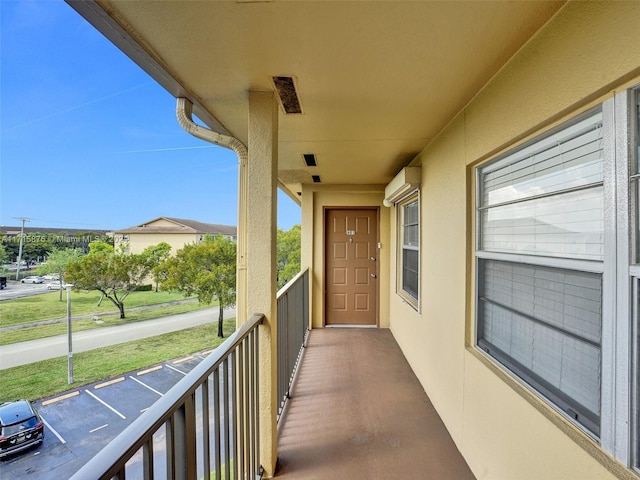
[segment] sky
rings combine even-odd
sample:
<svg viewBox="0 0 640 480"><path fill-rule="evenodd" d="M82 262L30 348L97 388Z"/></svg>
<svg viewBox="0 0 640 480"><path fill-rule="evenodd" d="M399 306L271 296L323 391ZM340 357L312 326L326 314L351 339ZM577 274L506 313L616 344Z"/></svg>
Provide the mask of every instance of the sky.
<svg viewBox="0 0 640 480"><path fill-rule="evenodd" d="M0 0L0 226L21 225L19 218L30 218L24 226L86 229L117 230L141 224L161 216L189 219L207 223L237 225L237 157L233 152L192 137L179 126L175 114L176 100L62 0ZM300 207L278 189L278 227L287 230L300 222Z"/></svg>

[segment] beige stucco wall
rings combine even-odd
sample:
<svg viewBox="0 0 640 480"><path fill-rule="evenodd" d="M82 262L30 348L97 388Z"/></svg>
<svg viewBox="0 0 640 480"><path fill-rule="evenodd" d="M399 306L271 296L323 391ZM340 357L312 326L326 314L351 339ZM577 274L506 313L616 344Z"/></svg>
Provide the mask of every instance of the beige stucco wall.
<svg viewBox="0 0 640 480"><path fill-rule="evenodd" d="M599 452L597 445L550 410L540 406L508 384L469 344L473 327L473 166L610 96L615 92L640 82L640 2L569 3L491 82L413 162L422 165L423 181L421 189L421 308L419 313L408 306L394 293L393 279L389 289L390 326L395 337L471 468L479 479L610 479L633 474ZM395 278L395 259L391 254L390 278ZM388 241L395 243L392 232Z"/></svg>
<svg viewBox="0 0 640 480"><path fill-rule="evenodd" d="M164 242L168 243L172 248L170 252L173 255L187 244L198 242L199 235L195 234L178 234L156 233L136 234L134 233L129 235L129 241L128 241L130 253L135 254L141 253L146 248Z"/></svg>
<svg viewBox="0 0 640 480"><path fill-rule="evenodd" d="M302 195L302 235L301 239L302 251L301 265L302 269L311 267L311 293L310 300L311 308L312 328L319 328L323 326L324 318L324 256L323 252L324 242L324 207L370 207L379 208L379 226L381 247L378 254L379 272L386 272L390 268L389 219L389 209L382 206L382 202L384 198L384 186L376 185L368 186L364 185L325 186L317 185L304 185ZM389 276L382 273L379 277L379 290L378 309L379 325L384 328L389 326Z"/></svg>

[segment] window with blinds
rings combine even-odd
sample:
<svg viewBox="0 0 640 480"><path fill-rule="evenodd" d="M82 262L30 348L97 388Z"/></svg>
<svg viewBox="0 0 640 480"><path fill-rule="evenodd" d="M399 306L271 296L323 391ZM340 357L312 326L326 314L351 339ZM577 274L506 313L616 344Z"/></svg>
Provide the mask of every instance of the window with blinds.
<svg viewBox="0 0 640 480"><path fill-rule="evenodd" d="M398 204L400 237L399 241L401 248L399 263L398 291L408 302L416 308L418 308L419 289L419 264L420 260L419 249L419 238L420 234L419 215L419 207L418 196L417 194Z"/></svg>
<svg viewBox="0 0 640 480"><path fill-rule="evenodd" d="M602 268L584 270L585 260L602 264L604 257L603 116L598 110L479 169L477 212L478 233L477 256L477 345L581 426L596 436L600 434L601 404Z"/></svg>
<svg viewBox="0 0 640 480"><path fill-rule="evenodd" d="M603 260L603 166L602 153L603 149L602 114L597 113L561 131L508 156L483 169L480 178L481 250L545 256Z"/></svg>

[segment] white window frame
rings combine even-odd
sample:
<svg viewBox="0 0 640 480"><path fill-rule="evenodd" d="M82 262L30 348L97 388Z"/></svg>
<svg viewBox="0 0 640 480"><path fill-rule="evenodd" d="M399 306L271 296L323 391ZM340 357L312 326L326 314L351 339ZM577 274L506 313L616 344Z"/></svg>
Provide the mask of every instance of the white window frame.
<svg viewBox="0 0 640 480"><path fill-rule="evenodd" d="M415 190L396 203L397 230L398 234L397 243L397 271L396 292L410 305L419 312L420 304L421 253L420 255L421 231L420 227L421 221L420 195L418 190ZM404 267L404 250L410 250L417 251L417 292L413 293L405 288ZM405 208L416 202L417 210L417 220L416 224L418 233L418 245L405 245L404 233L405 219Z"/></svg>
<svg viewBox="0 0 640 480"><path fill-rule="evenodd" d="M638 238L640 212L640 173L636 156L638 134L636 104L639 89L620 93L602 103L604 176L603 183L604 233L604 261L598 262L557 258L539 258L534 256L482 251L481 246L482 225L478 207L480 203L480 177L482 169L506 155L479 166L476 171L476 273L482 259L493 259L597 272L602 273L600 432L597 437L576 422L577 427L600 442L601 447L623 464L640 472L640 395L638 391L640 380L640 272L640 251ZM507 154L522 150L576 121L574 119L524 145L517 147ZM480 278L477 272L475 297L476 313L474 346L485 353L478 345L478 293ZM518 381L534 391L539 398L542 394L524 382L493 357L489 357ZM574 421L559 410L563 416Z"/></svg>
<svg viewBox="0 0 640 480"><path fill-rule="evenodd" d="M626 394L631 406L630 424L631 428L630 448L631 452L631 463L636 472L640 474L640 242L638 233L640 229L640 94L640 86L625 96L621 94L616 97L616 110L618 123L627 122L626 126L631 136L628 149L621 147L627 137L618 139L621 168L625 168L629 174L623 179L627 182L622 184L621 194L626 195L629 222L620 224L625 231L626 243L621 241L619 250L629 252L629 257L620 261L619 280L622 284L627 276L631 278L626 283L630 290L619 299L619 309L631 304L631 325L627 328L620 326L619 339L632 338L631 342L624 343L631 351L630 381L624 383L632 389ZM628 273L623 271L623 260L627 260ZM617 434L616 440L623 441L624 432ZM625 394L623 389L619 395ZM625 407L623 402L620 408Z"/></svg>

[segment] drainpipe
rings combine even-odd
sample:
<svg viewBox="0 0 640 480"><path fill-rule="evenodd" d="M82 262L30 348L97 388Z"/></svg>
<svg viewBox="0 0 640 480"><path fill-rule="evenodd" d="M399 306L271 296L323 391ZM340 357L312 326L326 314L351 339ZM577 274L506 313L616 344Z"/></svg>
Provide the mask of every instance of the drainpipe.
<svg viewBox="0 0 640 480"><path fill-rule="evenodd" d="M246 224L247 214L248 148L239 140L233 137L219 133L197 124L192 119L193 103L186 98L180 97L177 101L176 112L178 121L184 130L196 137L208 142L233 150L238 157L239 164L238 209L237 242L237 268L236 291L236 325L239 326L247 321L247 235Z"/></svg>

